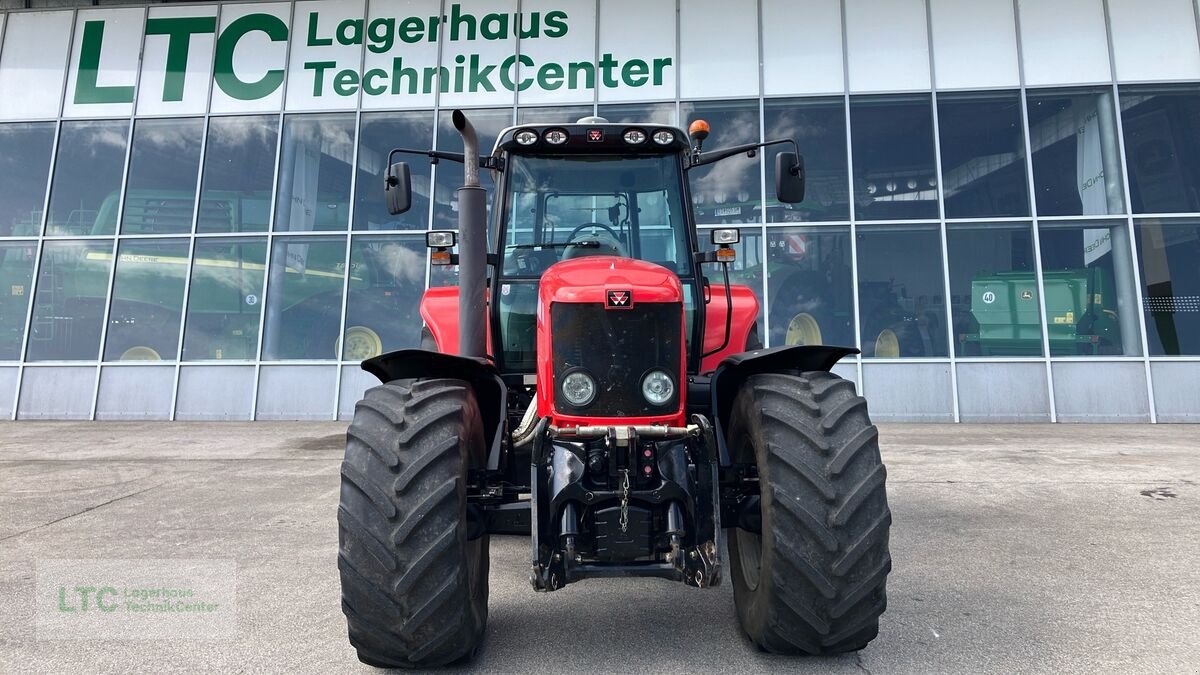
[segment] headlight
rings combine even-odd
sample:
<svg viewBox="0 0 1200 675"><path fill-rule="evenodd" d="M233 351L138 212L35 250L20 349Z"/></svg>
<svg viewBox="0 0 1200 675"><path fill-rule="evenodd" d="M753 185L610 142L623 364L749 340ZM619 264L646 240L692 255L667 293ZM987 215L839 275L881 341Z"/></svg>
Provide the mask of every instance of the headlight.
<svg viewBox="0 0 1200 675"><path fill-rule="evenodd" d="M596 393L596 382L589 374L581 370L576 370L566 375L561 385L562 394L572 406L581 407L588 405L594 400Z"/></svg>
<svg viewBox="0 0 1200 675"><path fill-rule="evenodd" d="M652 137L655 143L665 146L675 142L675 135L672 131L663 129L655 132Z"/></svg>
<svg viewBox="0 0 1200 675"><path fill-rule="evenodd" d="M524 146L529 146L535 144L538 139L536 132L528 129L524 129L517 132L514 136L515 139L518 144Z"/></svg>
<svg viewBox="0 0 1200 675"><path fill-rule="evenodd" d="M549 129L543 133L543 139L548 143L554 145L560 145L564 143L568 140L568 136L567 132L561 129Z"/></svg>
<svg viewBox="0 0 1200 675"><path fill-rule="evenodd" d="M633 145L642 144L646 139L646 133L640 129L629 129L624 132L623 137L626 143Z"/></svg>
<svg viewBox="0 0 1200 675"><path fill-rule="evenodd" d="M642 393L646 400L653 405L660 406L670 401L674 393L674 384L670 376L665 371L655 370L647 374L642 380Z"/></svg>

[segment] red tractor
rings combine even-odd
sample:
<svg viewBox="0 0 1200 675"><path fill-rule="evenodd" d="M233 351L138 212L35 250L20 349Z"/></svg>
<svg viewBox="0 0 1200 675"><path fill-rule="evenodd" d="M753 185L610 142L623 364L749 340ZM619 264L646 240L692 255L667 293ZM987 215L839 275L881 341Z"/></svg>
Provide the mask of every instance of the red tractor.
<svg viewBox="0 0 1200 675"><path fill-rule="evenodd" d="M412 197L408 166L391 160L400 152L465 163L465 185L458 190L459 230L427 233L432 263L458 266L458 287L429 288L419 307L426 326L422 348L397 351L366 360L362 367L382 381L357 404L341 472L339 567L350 641L363 662L380 667L435 667L470 657L478 647L487 621L489 534L523 532L531 536L530 579L535 590L549 592L589 578L658 577L705 589L720 582L723 544L727 546L738 619L753 643L772 653L831 654L861 649L876 636L885 603L890 518L877 432L854 385L829 371L854 348L810 345L761 349L756 322L760 306L751 289L727 282L739 230L711 230L712 250L700 251L686 175L695 168L792 140L767 141L704 153L707 124L693 123L690 137L669 125L613 125L598 117L560 125L522 125L502 131L491 156L479 157L474 128L458 110L452 118L464 141L464 154L393 149L386 182L389 211L403 213ZM798 152L781 152L776 159L776 194L786 204L804 199L804 166ZM492 170L498 188L489 226L479 168ZM703 270L716 265L724 283L711 283Z"/></svg>

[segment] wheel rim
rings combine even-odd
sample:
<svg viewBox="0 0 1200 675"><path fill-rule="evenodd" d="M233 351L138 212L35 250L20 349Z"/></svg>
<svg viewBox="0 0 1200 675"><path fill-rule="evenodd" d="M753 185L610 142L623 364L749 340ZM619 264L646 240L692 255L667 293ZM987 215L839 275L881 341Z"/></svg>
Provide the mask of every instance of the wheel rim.
<svg viewBox="0 0 1200 675"><path fill-rule="evenodd" d="M895 332L890 329L885 329L878 334L875 344L874 356L885 358L896 358L900 356L900 347L898 338Z"/></svg>
<svg viewBox="0 0 1200 675"><path fill-rule="evenodd" d="M379 335L373 330L365 326L352 326L347 329L345 335L345 347L343 356L344 360L352 360L359 361L369 359L382 353L382 341ZM339 351L335 346L335 352Z"/></svg>
<svg viewBox="0 0 1200 675"><path fill-rule="evenodd" d="M818 345L823 344L821 331L818 323L810 313L799 313L791 319L788 325L785 341L785 345Z"/></svg>
<svg viewBox="0 0 1200 675"><path fill-rule="evenodd" d="M738 555L742 572L743 580L748 590L754 591L758 586L761 568L761 562L762 536L737 527L736 532Z"/></svg>
<svg viewBox="0 0 1200 675"><path fill-rule="evenodd" d="M124 351L118 359L122 361L139 360L159 361L162 360L160 354L152 348L147 346L134 346Z"/></svg>

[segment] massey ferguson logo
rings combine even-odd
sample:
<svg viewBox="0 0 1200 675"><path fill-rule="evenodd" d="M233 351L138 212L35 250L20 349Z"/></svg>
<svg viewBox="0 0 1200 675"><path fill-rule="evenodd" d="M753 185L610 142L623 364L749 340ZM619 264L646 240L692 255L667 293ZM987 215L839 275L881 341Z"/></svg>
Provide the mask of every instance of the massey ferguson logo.
<svg viewBox="0 0 1200 675"><path fill-rule="evenodd" d="M602 142L604 139L604 133L602 129L588 129L587 132L587 140L590 142Z"/></svg>
<svg viewBox="0 0 1200 675"><path fill-rule="evenodd" d="M631 291L627 290L607 290L607 308L627 309L631 307L632 303Z"/></svg>

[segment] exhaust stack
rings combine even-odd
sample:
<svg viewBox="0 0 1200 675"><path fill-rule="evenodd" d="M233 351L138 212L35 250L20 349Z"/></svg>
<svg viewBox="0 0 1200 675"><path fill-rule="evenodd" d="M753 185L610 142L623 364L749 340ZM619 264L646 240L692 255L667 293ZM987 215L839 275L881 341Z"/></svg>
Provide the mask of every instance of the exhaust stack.
<svg viewBox="0 0 1200 675"><path fill-rule="evenodd" d="M486 192L479 183L479 151L477 134L472 124L461 110L455 110L452 115L453 125L462 137L464 146L464 185L457 189L459 242L459 351L462 356L483 358L487 356L486 331L486 299L487 231Z"/></svg>

